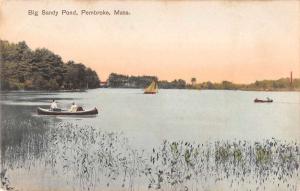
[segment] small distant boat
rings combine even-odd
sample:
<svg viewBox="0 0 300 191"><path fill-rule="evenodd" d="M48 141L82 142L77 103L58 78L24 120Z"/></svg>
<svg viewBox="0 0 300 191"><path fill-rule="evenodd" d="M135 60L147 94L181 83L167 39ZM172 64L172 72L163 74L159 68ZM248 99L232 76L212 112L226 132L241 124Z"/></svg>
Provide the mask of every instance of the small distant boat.
<svg viewBox="0 0 300 191"><path fill-rule="evenodd" d="M97 108L95 108L88 110L84 110L80 111L72 112L65 110L59 110L53 111L48 109L44 109L39 107L37 109L37 113L40 115L93 115L98 114L98 112Z"/></svg>
<svg viewBox="0 0 300 191"><path fill-rule="evenodd" d="M269 103L273 102L273 100L269 98L268 98L264 100L256 98L254 101L256 103Z"/></svg>
<svg viewBox="0 0 300 191"><path fill-rule="evenodd" d="M144 90L144 94L156 94L158 91L158 84L154 79L151 84Z"/></svg>

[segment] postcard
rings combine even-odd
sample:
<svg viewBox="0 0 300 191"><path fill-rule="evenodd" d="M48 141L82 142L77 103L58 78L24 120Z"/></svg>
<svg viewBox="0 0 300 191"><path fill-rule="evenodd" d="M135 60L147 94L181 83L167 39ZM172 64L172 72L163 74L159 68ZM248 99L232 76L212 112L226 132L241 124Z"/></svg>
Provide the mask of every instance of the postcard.
<svg viewBox="0 0 300 191"><path fill-rule="evenodd" d="M206 0L202 1L154 0L150 1L56 0L0 0L0 122L1 146L0 191L147 191L300 191L300 1L296 0Z"/></svg>

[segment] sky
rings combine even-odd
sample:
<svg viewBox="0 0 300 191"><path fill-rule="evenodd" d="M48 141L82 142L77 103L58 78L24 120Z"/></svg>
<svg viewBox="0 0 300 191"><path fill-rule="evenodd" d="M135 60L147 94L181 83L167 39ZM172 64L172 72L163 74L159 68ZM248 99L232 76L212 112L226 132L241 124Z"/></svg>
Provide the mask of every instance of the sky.
<svg viewBox="0 0 300 191"><path fill-rule="evenodd" d="M275 79L288 76L292 70L295 77L300 77L300 1L296 0L284 1L182 1L127 1L68 0L0 0L0 39L12 42L26 41L29 47L33 49L44 47L61 56L64 61L72 60L80 62L96 71L102 81L105 81L111 72L133 75L155 75L161 80L183 79L189 82L192 77L196 77L198 82L207 81L218 82L226 80L238 83L248 83L256 80ZM81 15L81 10L109 11L111 15L93 16ZM59 11L58 16L41 15L42 10ZM62 10L76 10L79 15L61 15ZM122 10L130 12L130 15L113 15L114 10ZM29 10L39 11L39 16L28 15Z"/></svg>

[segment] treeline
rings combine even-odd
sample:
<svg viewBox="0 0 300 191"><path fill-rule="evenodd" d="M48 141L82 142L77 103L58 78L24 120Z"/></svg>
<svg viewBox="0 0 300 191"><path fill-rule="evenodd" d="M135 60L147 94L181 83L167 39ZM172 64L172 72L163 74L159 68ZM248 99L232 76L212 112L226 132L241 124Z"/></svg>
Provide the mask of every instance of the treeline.
<svg viewBox="0 0 300 191"><path fill-rule="evenodd" d="M153 80L157 81L158 83L159 88L166 89L182 89L186 88L186 83L183 79L174 80L170 82L166 81L159 81L157 77L155 76L131 76L113 73L112 72L109 76L108 81L108 87L115 88L144 88L148 86Z"/></svg>
<svg viewBox="0 0 300 191"><path fill-rule="evenodd" d="M24 41L16 44L6 41L0 40L0 72L1 90L18 90L22 89L27 90L68 90L92 88L99 88L100 82L96 72L80 63L76 63L73 61L63 62L60 56L55 54L47 49L43 48L39 48L35 50L31 50Z"/></svg>
<svg viewBox="0 0 300 191"><path fill-rule="evenodd" d="M193 86L189 85L189 88L200 89L211 89L232 90L245 90L266 91L270 91L291 90L299 90L300 88L300 79L294 79L292 83L291 84L290 78L280 78L282 79L274 80L267 80L257 81L253 83L247 84L236 84L228 81L224 81L220 83L214 83L210 82L210 81L197 84Z"/></svg>
<svg viewBox="0 0 300 191"><path fill-rule="evenodd" d="M111 73L108 79L108 87L115 88L144 88L148 86L153 80L157 81L159 88L164 89L201 89L224 90L256 90L254 91L260 90L264 91L269 90L269 91L284 90L300 90L300 79L294 79L292 83L290 82L290 78L283 78L276 80L267 80L257 81L253 83L247 84L239 84L233 83L229 81L223 81L220 83L215 83L208 81L209 82L196 83L196 78L191 78L191 83L187 83L183 79L174 80L170 82L165 80L161 81L155 76L131 76L113 73Z"/></svg>

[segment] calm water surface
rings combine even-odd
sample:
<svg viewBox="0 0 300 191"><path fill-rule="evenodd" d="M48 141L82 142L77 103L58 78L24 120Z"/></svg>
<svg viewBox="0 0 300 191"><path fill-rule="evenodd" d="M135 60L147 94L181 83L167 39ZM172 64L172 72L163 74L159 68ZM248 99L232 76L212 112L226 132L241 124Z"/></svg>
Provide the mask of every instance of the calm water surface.
<svg viewBox="0 0 300 191"><path fill-rule="evenodd" d="M300 108L300 92L262 92L191 90L162 90L156 95L144 95L141 90L131 89L97 89L84 92L49 93L45 92L17 92L1 93L1 169L7 185L22 190L104 190L143 190L152 189L175 190L299 190L299 178ZM52 99L56 99L60 107L68 109L73 101L87 109L97 107L100 115L83 117L43 116L36 115L37 106L48 108ZM252 102L256 98L272 97L275 103L265 104Z"/></svg>

